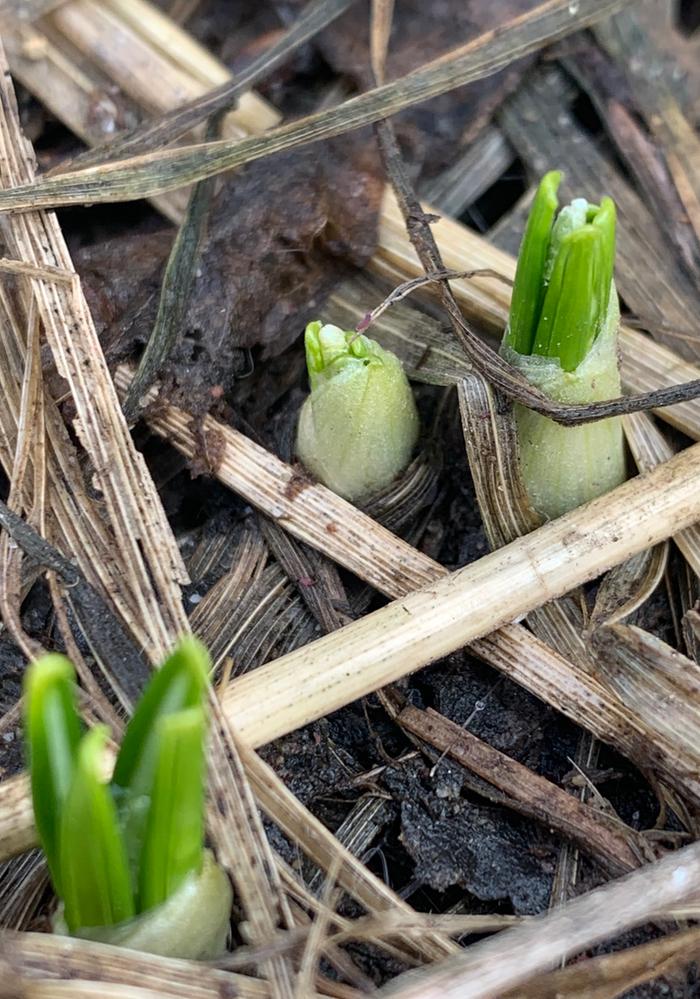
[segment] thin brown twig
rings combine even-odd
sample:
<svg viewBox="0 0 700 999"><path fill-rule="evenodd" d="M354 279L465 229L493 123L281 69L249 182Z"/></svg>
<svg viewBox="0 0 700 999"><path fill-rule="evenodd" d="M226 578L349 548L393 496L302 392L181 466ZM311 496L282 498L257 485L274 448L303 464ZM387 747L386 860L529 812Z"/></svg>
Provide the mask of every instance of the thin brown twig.
<svg viewBox="0 0 700 999"><path fill-rule="evenodd" d="M435 283L453 279L471 279L475 277L490 277L512 287L512 280L490 268L480 268L467 271L456 271L448 269L427 273L425 276L407 280L396 286L380 304L364 316L356 326L357 333L363 333L389 308L422 287Z"/></svg>

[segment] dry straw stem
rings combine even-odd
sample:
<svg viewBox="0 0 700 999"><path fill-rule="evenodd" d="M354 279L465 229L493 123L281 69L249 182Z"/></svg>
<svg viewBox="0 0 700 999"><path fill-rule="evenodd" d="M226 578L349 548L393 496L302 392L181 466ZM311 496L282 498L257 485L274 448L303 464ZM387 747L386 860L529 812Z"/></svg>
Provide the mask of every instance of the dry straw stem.
<svg viewBox="0 0 700 999"><path fill-rule="evenodd" d="M78 994L83 982L95 999L108 995L110 988L143 989L149 994L178 999L219 999L226 995L235 995L245 999L256 999L270 996L270 990L265 982L240 974L220 971L202 964L127 951L101 944L53 935L29 933L16 934L5 931L0 938L0 969L3 981L19 982L23 987L22 996L47 995L51 986L48 980L66 979L55 983L66 998Z"/></svg>
<svg viewBox="0 0 700 999"><path fill-rule="evenodd" d="M285 529L347 568L388 596L399 597L447 575L446 570L371 520L368 516L320 485L311 485L304 477L240 433L207 417L199 437L192 432L190 415L172 407L161 407L151 418L151 426L190 458L201 455L202 441L218 456L214 474L226 485L281 524ZM630 706L622 704L582 667L568 661L519 625L509 625L472 644L472 651L606 742L610 742L641 765L652 766L683 787L691 797L700 800L700 782L688 781L681 767L677 748L669 747L637 719ZM128 382L128 373L122 369L116 379L122 389Z"/></svg>
<svg viewBox="0 0 700 999"><path fill-rule="evenodd" d="M227 140L177 148L60 175L10 193L0 193L0 208L20 210L66 204L130 200L162 194L271 154L351 131L396 113L402 109L491 74L515 60L622 8L630 0L591 0L575 8L566 0L547 0L535 8L400 79L357 96L339 106L277 128L262 136L253 136L240 140ZM94 30L86 41L84 51L92 51L106 36ZM128 0L110 0L106 7L116 4L126 5ZM150 92L154 82L145 76L144 85ZM84 4L93 5L93 0L80 0ZM132 54L133 66L139 63Z"/></svg>
<svg viewBox="0 0 700 999"><path fill-rule="evenodd" d="M446 571L324 488L310 483L281 461L240 434L207 417L201 431L220 458L215 474L224 482L293 533L389 595L401 598L422 585L428 601L440 604L437 586L452 588L457 577L446 578ZM400 615L395 635L384 632L386 617L370 616L358 625L370 631L364 660L343 645L348 628L232 683L225 698L238 734L258 746L409 671L442 654L431 641L431 607L422 621L411 619L400 601L378 613ZM648 519L655 530L677 531L682 521L667 509L666 481L671 465L665 465L565 519L576 525L563 546L562 520L488 557L461 572L487 576L488 587L496 590L495 608L486 606L478 586L470 599L468 575L463 606L478 634L483 634L521 611L509 605L510 588L517 575L510 563L513 551L525 558L523 588L533 607L553 597L537 565L528 562L532 542L541 555L548 552L560 578L560 593L579 584L585 560L597 560L592 576L626 555L626 543L645 548L655 540L644 533ZM640 764L655 767L693 799L700 802L700 784L684 775L675 748L660 740L634 714L593 677L558 654L518 625L508 625L472 643L473 651L601 739L611 743ZM0 784L0 845L5 857L34 844L32 815L26 777L20 776ZM152 417L152 427L190 456L201 452L202 438L194 435L189 414L167 406ZM303 820L286 818L276 799L285 789L269 787L270 774L261 779L247 762L263 806L283 824L292 821L303 831ZM687 468L689 488L698 459L695 448L674 459L677 468ZM595 548L602 523L620 517L600 548ZM426 648L412 645L418 623L427 629ZM334 649L335 673L326 670L324 642ZM268 677L277 703L283 701L282 709L268 711ZM448 643L452 649L466 643L455 632ZM122 388L128 383L128 372L119 373ZM410 646L404 656L400 650L395 641ZM595 510L598 521L587 523L591 510ZM682 486L683 473L675 478L675 487ZM391 650L390 662L380 656ZM283 690L293 688L284 702ZM375 893L374 907L382 907ZM633 512L641 506L641 518Z"/></svg>
<svg viewBox="0 0 700 999"><path fill-rule="evenodd" d="M297 651L238 679L227 691L224 702L236 722L241 737L257 746L327 713L461 647L587 581L635 553L644 550L700 518L700 447L696 445L663 465L497 551ZM316 487L308 487L305 496L308 518L313 519L321 512L314 508L312 492Z"/></svg>
<svg viewBox="0 0 700 999"><path fill-rule="evenodd" d="M636 464L640 471L645 471L670 458L675 452L653 421L645 418L643 414L630 414L623 419L626 436ZM674 535L674 540L696 575L700 576L700 526L694 525Z"/></svg>
<svg viewBox="0 0 700 999"><path fill-rule="evenodd" d="M234 105L239 97L289 59L294 52L336 19L351 6L354 0L310 0L296 20L240 72L213 89L208 89L199 97L149 120L130 130L119 132L116 137L94 150L84 152L70 163L62 165L59 171L76 168L145 153L170 144ZM263 117L263 123L275 113L270 108L268 115ZM224 121L224 134L231 134ZM206 136L208 138L219 138L219 134ZM267 107L260 99L255 98L262 106Z"/></svg>
<svg viewBox="0 0 700 999"><path fill-rule="evenodd" d="M79 50L97 61L100 69L109 77L119 81L121 88L140 106L154 114L170 110L173 95L178 105L199 97L202 91L214 88L228 81L230 74L215 57L208 53L184 30L148 0L71 0L60 5L48 18L46 23L61 34ZM232 137L260 133L279 122L279 113L254 93L242 94L237 108L228 115L226 127Z"/></svg>
<svg viewBox="0 0 700 999"><path fill-rule="evenodd" d="M230 81L229 71L193 38L147 0L125 0L113 3L76 0L62 3L53 16L29 23L7 13L2 19L3 37L13 75L88 145L100 145L110 138L121 123L144 113L157 115ZM259 133L279 122L279 112L254 93L242 93L237 107L225 116L221 134L233 138ZM158 208L172 221L179 222L188 198L184 190L154 200ZM119 85L119 94L113 94L113 82Z"/></svg>
<svg viewBox="0 0 700 999"><path fill-rule="evenodd" d="M638 985L661 978L668 979L700 957L700 930L694 929L670 935L654 941L616 953L579 961L565 968L534 978L505 995L502 999L561 999L566 996L572 999L612 999L626 994Z"/></svg>
<svg viewBox="0 0 700 999"><path fill-rule="evenodd" d="M426 970L402 975L379 993L397 999L491 999L526 981L535 973L551 968L565 958L641 924L697 895L700 891L700 844L694 844L671 855L659 862L586 894L522 926L507 930L490 940L475 944L458 956Z"/></svg>

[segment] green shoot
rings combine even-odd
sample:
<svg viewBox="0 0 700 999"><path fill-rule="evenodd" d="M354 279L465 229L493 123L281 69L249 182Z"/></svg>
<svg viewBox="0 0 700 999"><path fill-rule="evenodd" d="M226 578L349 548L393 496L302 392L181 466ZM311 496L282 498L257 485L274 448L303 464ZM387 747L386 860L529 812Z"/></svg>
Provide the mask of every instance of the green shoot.
<svg viewBox="0 0 700 999"><path fill-rule="evenodd" d="M583 404L615 398L621 391L617 351L619 308L613 277L615 245L616 211L612 200L604 196L599 206L579 197L558 211L556 194L562 175L556 171L547 174L541 182L532 207L518 260L509 323L500 351L527 380L556 403ZM554 519L621 484L626 478L626 457L622 423L617 417L577 427L565 427L521 405L514 406L521 475L532 506L543 518Z"/></svg>
<svg viewBox="0 0 700 999"><path fill-rule="evenodd" d="M600 233L591 225L569 233L563 240L554 261L554 268L545 295L542 311L531 353L549 357L558 357L564 370L573 371L587 354L595 338L596 330L591 317L597 303L595 297L598 291L599 251L602 240Z"/></svg>
<svg viewBox="0 0 700 999"><path fill-rule="evenodd" d="M301 409L297 434L297 455L309 471L326 486L345 498L353 501L363 499L385 488L408 465L419 434L419 419L411 388L398 358L369 337L316 321L308 324L305 334L305 349L311 392Z"/></svg>
<svg viewBox="0 0 700 999"><path fill-rule="evenodd" d="M99 725L84 736L78 751L75 774L65 802L61 819L60 848L61 888L66 922L71 931L86 927L111 925L131 918L136 913L126 852L112 796L102 778L107 729Z"/></svg>
<svg viewBox="0 0 700 999"><path fill-rule="evenodd" d="M613 277L616 214L611 198L603 198L600 206L591 205L583 199L576 199L555 217L557 208L556 191L562 175L554 170L543 178L534 201L518 260L506 344L520 354L558 358L564 371L574 371L588 354L606 321Z"/></svg>
<svg viewBox="0 0 700 999"><path fill-rule="evenodd" d="M81 726L75 705L75 673L69 661L60 655L45 656L28 669L25 683L26 733L37 830L48 860L54 886L63 902L65 924L71 932L115 925L150 910L169 899L190 874L199 875L203 863L205 771L206 698L210 660L204 647L193 637L184 638L149 683L128 726L110 787L104 780L106 730L99 726L81 737Z"/></svg>
<svg viewBox="0 0 700 999"><path fill-rule="evenodd" d="M508 339L509 345L520 354L529 355L532 351L533 340L544 294L544 275L549 249L551 232L558 206L557 192L562 176L561 171L550 171L541 181L532 204L524 237L520 248L511 302Z"/></svg>
<svg viewBox="0 0 700 999"><path fill-rule="evenodd" d="M194 707L160 719L157 724L157 762L144 838L140 874L139 899L141 909L147 910L163 902L177 889L188 874L200 869L202 858L204 790L204 742L205 722L202 707Z"/></svg>
<svg viewBox="0 0 700 999"><path fill-rule="evenodd" d="M57 654L50 654L28 667L25 679L25 735L32 778L32 795L36 826L56 889L60 892L59 835L59 819L72 782L75 770L77 750L81 735L81 726L75 704L75 672L69 659Z"/></svg>
<svg viewBox="0 0 700 999"><path fill-rule="evenodd" d="M182 640L151 680L138 705L126 730L112 779L115 797L125 831L129 859L135 884L142 883L140 868L142 846L158 762L160 738L158 725L161 719L185 709L201 705L207 685L210 662L207 651L196 638L189 636Z"/></svg>
<svg viewBox="0 0 700 999"><path fill-rule="evenodd" d="M307 367L311 389L315 389L321 381L331 379L345 366L359 361L366 365L373 363L379 365L383 363L382 352L371 349L377 346L368 338L353 331L344 331L330 324L324 325L319 321L308 323L305 333L305 348Z"/></svg>

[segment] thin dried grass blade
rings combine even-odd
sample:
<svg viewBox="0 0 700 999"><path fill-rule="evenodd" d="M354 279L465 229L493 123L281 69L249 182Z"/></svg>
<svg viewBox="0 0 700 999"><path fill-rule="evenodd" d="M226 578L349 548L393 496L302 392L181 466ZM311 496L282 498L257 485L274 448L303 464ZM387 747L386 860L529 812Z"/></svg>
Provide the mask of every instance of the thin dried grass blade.
<svg viewBox="0 0 700 999"><path fill-rule="evenodd" d="M593 632L596 628L619 621L630 616L642 606L652 595L663 578L667 567L668 546L663 544L639 553L613 569L605 576L596 594L595 605L588 624L589 631Z"/></svg>
<svg viewBox="0 0 700 999"><path fill-rule="evenodd" d="M0 210L27 210L73 204L129 200L161 194L274 153L342 134L387 117L405 108L493 73L514 60L618 10L630 0L592 0L573 11L568 0L548 0L513 20L496 33L488 33L399 80L363 94L340 106L276 129L261 137L254 137L232 142L228 140L155 153L129 160L78 171L0 193Z"/></svg>
<svg viewBox="0 0 700 999"><path fill-rule="evenodd" d="M32 278L32 291L59 371L70 385L77 411L76 430L93 464L96 480L103 493L123 566L128 571L143 621L150 626L149 654L156 660L164 657L175 635L185 626L178 583L188 578L143 459L136 451L128 433L99 343L77 278L69 285ZM8 223L6 234L14 257L72 272L72 263L54 215L32 214ZM14 98L3 54L3 112L0 116L0 143L3 152L0 168L0 181L5 188L19 179L32 180L34 166L26 153Z"/></svg>
<svg viewBox="0 0 700 999"><path fill-rule="evenodd" d="M207 88L203 95L180 107L167 111L154 121L149 121L128 132L119 134L115 139L79 156L70 164L69 169L145 153L168 145L211 116L231 107L241 95L270 74L296 50L350 7L354 0L312 0L284 35L249 64L241 74L212 90ZM276 116L272 109L268 110L260 98L249 95L248 99L255 100L266 113L262 116L267 127L276 123ZM264 130L257 127L253 131Z"/></svg>
<svg viewBox="0 0 700 999"><path fill-rule="evenodd" d="M338 898L336 886L336 875L341 862L336 856L330 866L320 900L320 909L312 924L301 959L300 965L295 984L295 999L304 999L311 992L324 947L324 940L328 935Z"/></svg>

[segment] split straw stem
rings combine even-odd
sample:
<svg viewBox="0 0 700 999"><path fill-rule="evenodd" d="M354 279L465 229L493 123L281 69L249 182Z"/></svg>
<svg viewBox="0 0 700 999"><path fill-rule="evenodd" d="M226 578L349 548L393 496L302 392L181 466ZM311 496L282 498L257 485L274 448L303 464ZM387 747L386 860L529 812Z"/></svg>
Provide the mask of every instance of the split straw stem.
<svg viewBox="0 0 700 999"><path fill-rule="evenodd" d="M652 546L700 519L700 445L696 445L664 464L469 565L234 681L224 695L224 708L242 739L256 746L263 745L464 646L590 580L634 554Z"/></svg>

